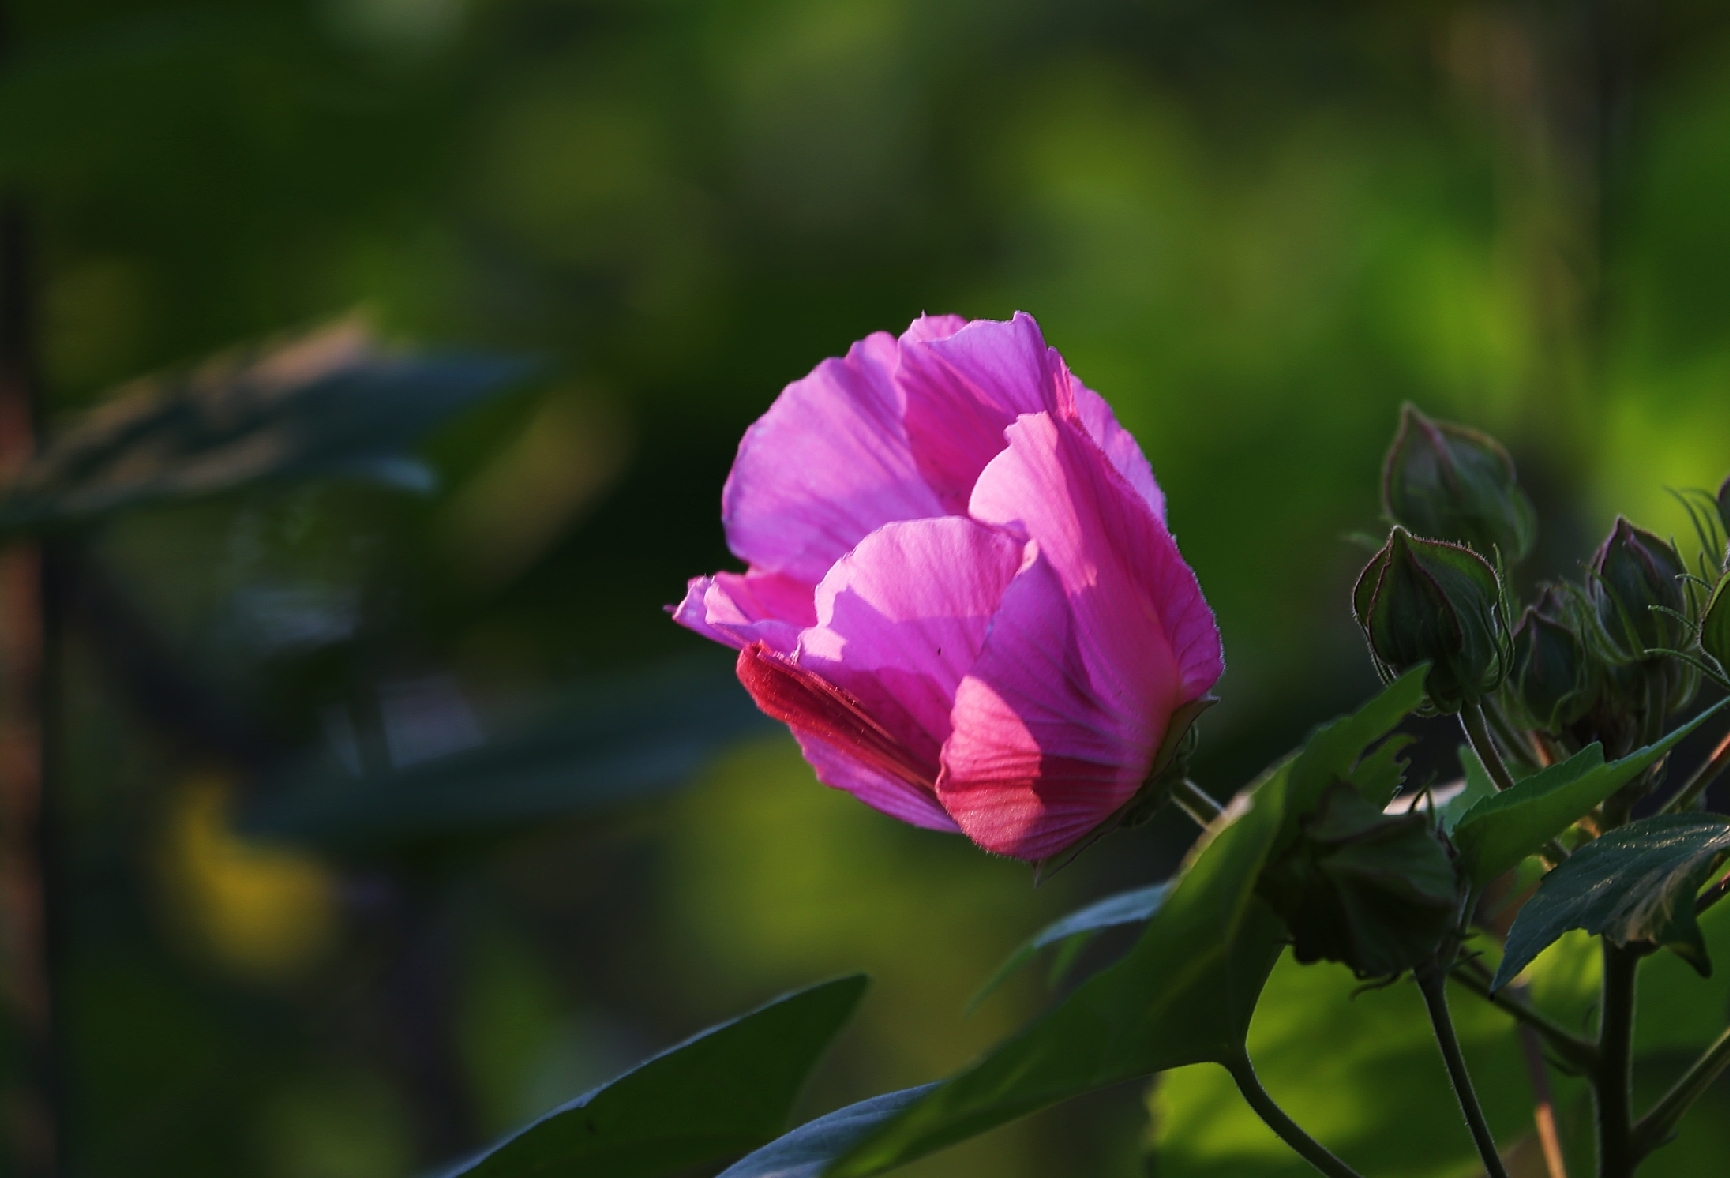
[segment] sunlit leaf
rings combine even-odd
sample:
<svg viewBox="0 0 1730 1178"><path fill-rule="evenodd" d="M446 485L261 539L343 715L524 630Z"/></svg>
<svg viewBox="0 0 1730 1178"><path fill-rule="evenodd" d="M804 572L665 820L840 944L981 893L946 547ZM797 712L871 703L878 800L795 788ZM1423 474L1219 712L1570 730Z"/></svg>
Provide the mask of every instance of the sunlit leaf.
<svg viewBox="0 0 1730 1178"><path fill-rule="evenodd" d="M1144 922L1157 910L1169 890L1169 885L1163 883L1119 893L1097 901L1050 924L1018 947L980 988L969 1003L970 1007L977 1005L1044 948L1058 942L1066 942L1064 953L1072 954L1071 947L1084 942L1094 933L1104 929Z"/></svg>
<svg viewBox="0 0 1730 1178"><path fill-rule="evenodd" d="M730 674L717 668L683 667L593 686L575 696L549 718L523 732L384 775L357 779L335 765L323 765L290 782L243 814L242 829L253 836L294 843L351 860L389 857L511 833L550 820L600 812L663 794L684 784L721 748L751 732L768 730L768 724Z"/></svg>
<svg viewBox="0 0 1730 1178"><path fill-rule="evenodd" d="M1579 928L1622 945L1643 941L1673 949L1704 976L1712 972L1708 951L1694 912L1694 896L1730 848L1730 820L1716 815L1687 813L1652 816L1620 827L1583 846L1547 876L1521 910L1510 930L1506 951L1493 984L1499 987L1511 980L1544 949L1569 929Z"/></svg>
<svg viewBox="0 0 1730 1178"><path fill-rule="evenodd" d="M818 1178L825 1164L848 1149L931 1091L937 1085L928 1084L881 1095L843 1108L809 1122L741 1160L721 1173L720 1178Z"/></svg>
<svg viewBox="0 0 1730 1178"><path fill-rule="evenodd" d="M1481 885L1518 864L1670 752L1682 740L1723 706L1722 701L1659 741L1617 761L1604 763L1601 747L1594 744L1574 756L1517 783L1513 788L1479 801L1459 822L1453 834L1469 877Z"/></svg>
<svg viewBox="0 0 1730 1178"><path fill-rule="evenodd" d="M783 1130L810 1070L861 999L868 981L860 974L823 983L775 1000L756 1011L703 1032L592 1091L556 1109L473 1158L445 1172L440 1178L525 1178L580 1174L620 1178L653 1178L757 1148Z"/></svg>
<svg viewBox="0 0 1730 1178"><path fill-rule="evenodd" d="M64 428L0 493L0 531L46 528L84 522L124 509L217 494L265 480L343 475L424 489L431 474L404 453L427 431L461 409L524 378L531 369L521 360L475 355L400 354L383 351L358 325L342 324L280 347L220 358L182 377L141 382Z"/></svg>

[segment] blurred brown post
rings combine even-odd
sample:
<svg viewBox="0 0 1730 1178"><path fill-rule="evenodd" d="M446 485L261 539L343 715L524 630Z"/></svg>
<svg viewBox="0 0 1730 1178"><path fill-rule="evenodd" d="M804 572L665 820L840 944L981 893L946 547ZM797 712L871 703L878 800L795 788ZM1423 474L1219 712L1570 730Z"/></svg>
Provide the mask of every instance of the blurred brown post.
<svg viewBox="0 0 1730 1178"><path fill-rule="evenodd" d="M37 542L14 542L0 547L0 993L15 1049L11 1072L0 1092L0 1128L11 1171L23 1178L49 1178L63 1170L63 1133L49 948L50 809L45 791L48 730L44 718L53 689L50 679L55 612L48 560ZM13 476L32 455L42 412L36 360L34 279L27 216L15 193L0 194L0 483ZM0 3L0 62L9 55L8 14Z"/></svg>

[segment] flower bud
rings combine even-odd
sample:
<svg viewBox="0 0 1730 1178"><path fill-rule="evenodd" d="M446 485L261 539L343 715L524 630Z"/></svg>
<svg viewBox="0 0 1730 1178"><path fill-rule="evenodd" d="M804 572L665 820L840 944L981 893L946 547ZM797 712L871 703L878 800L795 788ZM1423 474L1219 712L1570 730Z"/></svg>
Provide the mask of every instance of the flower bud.
<svg viewBox="0 0 1730 1178"><path fill-rule="evenodd" d="M1619 654L1630 660L1643 660L1651 649L1680 649L1687 643L1690 627L1682 616L1689 607L1682 581L1687 569L1672 545L1618 517L1612 531L1591 560L1588 590L1600 624Z"/></svg>
<svg viewBox="0 0 1730 1178"><path fill-rule="evenodd" d="M1460 887L1451 856L1423 813L1386 816L1346 782L1337 782L1324 793L1314 813L1298 820L1299 836L1285 855L1264 870L1260 892L1286 923L1294 939L1294 955L1301 964L1330 959L1347 965L1361 978L1386 978L1427 963L1454 929Z"/></svg>
<svg viewBox="0 0 1730 1178"><path fill-rule="evenodd" d="M1396 525L1387 543L1362 572L1354 590L1354 610L1382 678L1389 681L1419 663L1431 663L1426 689L1432 707L1447 715L1494 690L1507 675L1510 654L1499 581L1493 569L1473 551L1457 544L1420 539Z"/></svg>
<svg viewBox="0 0 1730 1178"><path fill-rule="evenodd" d="M1726 478L1717 495L1716 500L1718 512L1726 536L1730 538L1730 478ZM1726 572L1730 570L1730 550L1723 555Z"/></svg>
<svg viewBox="0 0 1730 1178"><path fill-rule="evenodd" d="M1511 679L1520 702L1536 728L1558 733L1579 720L1591 709L1596 693L1594 665L1578 629L1569 598L1557 586L1545 586L1534 604L1527 608L1514 634Z"/></svg>
<svg viewBox="0 0 1730 1178"><path fill-rule="evenodd" d="M1383 510L1389 518L1420 536L1466 544L1488 558L1499 552L1503 560L1513 564L1527 557L1536 539L1536 512L1517 480L1514 464L1505 447L1485 433L1452 423L1432 421L1409 403L1402 410L1400 426L1385 458L1382 481Z"/></svg>

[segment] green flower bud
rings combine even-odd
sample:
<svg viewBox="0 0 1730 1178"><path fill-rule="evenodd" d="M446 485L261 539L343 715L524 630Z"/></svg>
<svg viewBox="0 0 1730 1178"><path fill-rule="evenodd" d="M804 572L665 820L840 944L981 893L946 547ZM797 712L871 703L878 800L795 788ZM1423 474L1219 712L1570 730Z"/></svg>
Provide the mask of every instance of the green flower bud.
<svg viewBox="0 0 1730 1178"><path fill-rule="evenodd" d="M1730 538L1730 478L1726 478L1717 495L1716 500L1718 511L1726 536ZM1725 571L1730 572L1730 550L1723 554Z"/></svg>
<svg viewBox="0 0 1730 1178"><path fill-rule="evenodd" d="M1510 564L1525 559L1536 539L1536 512L1528 496L1518 484L1514 464L1505 447L1487 434L1457 424L1434 421L1409 404L1403 406L1399 428L1386 456L1382 476L1383 509L1389 518L1420 536L1466 544L1488 558L1498 552Z"/></svg>
<svg viewBox="0 0 1730 1178"><path fill-rule="evenodd" d="M1652 648L1681 649L1688 640L1691 627L1681 616L1689 608L1683 580L1687 568L1672 545L1618 517L1612 531L1592 558L1587 589L1604 632L1608 635L1618 654L1629 660L1642 660Z"/></svg>
<svg viewBox="0 0 1730 1178"><path fill-rule="evenodd" d="M1382 678L1389 681L1419 663L1431 663L1426 689L1432 707L1447 715L1495 690L1509 672L1509 640L1502 610L1500 583L1493 568L1469 548L1447 542L1419 539L1396 525L1384 547L1364 569L1354 589L1354 610Z"/></svg>
<svg viewBox="0 0 1730 1178"><path fill-rule="evenodd" d="M1328 959L1348 965L1360 978L1387 978L1428 963L1455 927L1460 886L1452 857L1423 813L1386 816L1346 782L1337 782L1323 794L1314 813L1298 821L1299 836L1285 855L1265 869L1260 884L1261 894L1286 923L1294 939L1294 955L1301 964Z"/></svg>
<svg viewBox="0 0 1730 1178"><path fill-rule="evenodd" d="M1514 633L1511 679L1518 697L1534 726L1547 732L1560 732L1585 716L1596 698L1596 678L1593 664L1574 617L1570 599L1555 585L1545 586L1534 604L1527 609Z"/></svg>

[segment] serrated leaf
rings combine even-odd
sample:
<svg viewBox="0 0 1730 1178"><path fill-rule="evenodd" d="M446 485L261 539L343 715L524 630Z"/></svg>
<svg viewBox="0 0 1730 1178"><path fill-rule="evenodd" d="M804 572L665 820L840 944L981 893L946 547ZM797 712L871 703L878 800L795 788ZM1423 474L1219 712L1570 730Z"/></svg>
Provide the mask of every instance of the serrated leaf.
<svg viewBox="0 0 1730 1178"><path fill-rule="evenodd" d="M119 510L222 493L264 480L340 474L423 487L430 473L403 453L433 426L470 404L524 378L531 368L522 360L480 355L393 354L380 349L362 328L346 323L276 348L215 360L186 376L131 385L63 430L0 491L0 532L49 528L90 521Z"/></svg>
<svg viewBox="0 0 1730 1178"><path fill-rule="evenodd" d="M1377 809L1381 809L1394 799L1403 785L1406 763L1402 757L1403 752L1416 742L1416 738L1408 734L1397 734L1383 741L1371 752L1363 756L1351 772L1349 780L1363 798Z"/></svg>
<svg viewBox="0 0 1730 1178"><path fill-rule="evenodd" d="M963 1072L938 1086L845 1155L826 1173L853 1178L882 1172L1050 1104L1124 1080L1195 1063L1238 1061L1260 991L1287 937L1283 925L1256 893L1262 867L1290 824L1290 799L1300 779L1311 796L1349 775L1371 744L1382 738L1423 701L1421 667L1391 684L1354 714L1319 728L1302 750L1270 769L1203 837L1125 958L1090 978L1045 1016Z"/></svg>
<svg viewBox="0 0 1730 1178"><path fill-rule="evenodd" d="M1097 901L1050 924L1018 947L999 967L968 1002L969 1009L974 1008L1043 949L1056 942L1069 942L1062 951L1069 957L1073 956L1073 947L1103 929L1144 922L1157 910L1169 890L1169 883L1161 883L1116 894Z"/></svg>
<svg viewBox="0 0 1730 1178"><path fill-rule="evenodd" d="M350 861L378 861L432 852L447 844L468 845L561 818L594 813L658 796L687 782L720 747L769 725L729 673L717 665L670 668L590 686L536 725L478 747L410 766L397 772L356 779L339 766L322 764L297 775L243 813L240 830L256 838L291 843Z"/></svg>
<svg viewBox="0 0 1730 1178"><path fill-rule="evenodd" d="M1575 851L1571 857L1548 874L1520 912L1508 934L1506 951L1492 985L1499 987L1516 977L1536 956L1568 930L1578 928L1621 945L1643 941L1670 948L1706 977L1712 968L1694 910L1694 896L1730 848L1730 819L1704 813L1654 815L1611 831Z"/></svg>
<svg viewBox="0 0 1730 1178"><path fill-rule="evenodd" d="M824 1165L850 1148L934 1089L937 1084L927 1084L870 1098L813 1120L742 1159L724 1171L717 1178L818 1178Z"/></svg>
<svg viewBox="0 0 1730 1178"><path fill-rule="evenodd" d="M620 1178L656 1178L758 1148L783 1130L811 1068L858 1004L868 982L863 975L851 975L783 996L751 1013L705 1031L549 1113L475 1157L445 1172L440 1178L532 1178L581 1174Z"/></svg>
<svg viewBox="0 0 1730 1178"><path fill-rule="evenodd" d="M1596 744L1472 806L1452 832L1468 877L1480 885L1517 865L1659 760L1728 701L1722 701L1660 740L1616 762L1603 762L1601 747Z"/></svg>
<svg viewBox="0 0 1730 1178"><path fill-rule="evenodd" d="M1402 674L1356 712L1316 727L1292 761L1285 798L1285 819L1273 853L1283 851L1297 836L1297 821L1315 809L1323 793L1337 780L1350 780L1368 748L1386 736L1423 703L1428 665L1421 665Z"/></svg>

